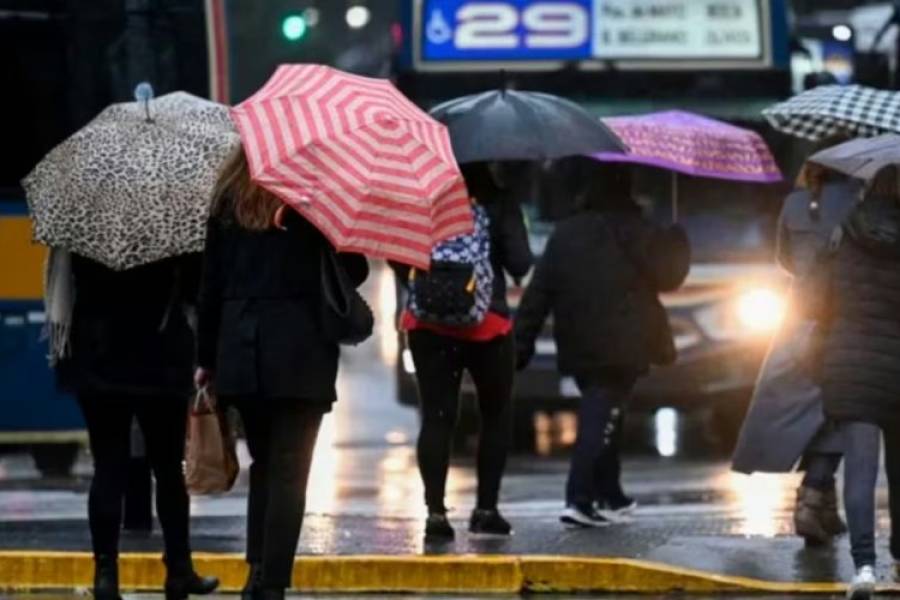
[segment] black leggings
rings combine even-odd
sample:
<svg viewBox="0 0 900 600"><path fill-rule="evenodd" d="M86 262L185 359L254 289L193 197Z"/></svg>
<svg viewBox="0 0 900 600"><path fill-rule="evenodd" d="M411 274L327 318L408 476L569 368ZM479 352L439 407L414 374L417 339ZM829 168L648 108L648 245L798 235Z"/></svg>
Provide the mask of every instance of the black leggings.
<svg viewBox="0 0 900 600"><path fill-rule="evenodd" d="M251 458L247 527L247 563L262 565L262 587L269 589L283 589L290 587L295 556L304 516L306 492L313 453L324 410L330 405L326 402L317 404L302 400L250 397L228 399L241 414Z"/></svg>
<svg viewBox="0 0 900 600"><path fill-rule="evenodd" d="M512 335L505 335L486 342L463 341L418 329L409 333L409 343L415 365L420 397L422 426L418 442L418 464L425 488L425 502L431 512L445 512L444 497L451 450L452 437L459 411L460 389L463 370L468 370L476 387L481 423L481 430L477 458L478 488L477 508L496 509L511 436L511 416L515 353Z"/></svg>
<svg viewBox="0 0 900 600"><path fill-rule="evenodd" d="M189 526L189 503L182 470L188 401L187 397L138 397L103 395L79 395L78 400L86 419L94 465L94 474L90 489L88 509L94 555L118 556L123 509L123 497L129 477L132 419L136 417L144 435L147 454L157 484L156 505L165 540L166 561L170 569L187 569L190 565Z"/></svg>

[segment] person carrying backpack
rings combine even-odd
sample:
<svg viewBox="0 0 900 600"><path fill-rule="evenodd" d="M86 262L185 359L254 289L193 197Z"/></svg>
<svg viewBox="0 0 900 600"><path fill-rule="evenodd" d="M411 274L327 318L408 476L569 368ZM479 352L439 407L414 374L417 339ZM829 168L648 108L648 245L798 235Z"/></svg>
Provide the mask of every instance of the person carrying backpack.
<svg viewBox="0 0 900 600"><path fill-rule="evenodd" d="M686 278L690 264L690 246L683 227L662 228L642 217L639 206L631 200L631 183L626 168L583 162L585 190L579 199L582 210L557 224L524 295L517 314L515 333L518 346L517 367L525 368L534 354L535 341L548 315L552 312L559 372L574 377L582 396L579 404L577 433L566 489L566 506L560 520L567 524L588 527L608 526L612 521L598 511L595 504L612 474L604 472L616 442L618 424L637 378L646 373L651 364L670 364L677 357L667 314L658 298L659 292L677 289Z"/></svg>
<svg viewBox="0 0 900 600"><path fill-rule="evenodd" d="M453 436L459 409L460 388L464 369L468 371L476 387L482 425L477 459L478 489L477 504L471 515L469 531L476 534L511 535L511 526L499 513L497 503L511 437L515 347L506 290L505 272L517 280L527 275L533 261L521 208L496 183L486 163L475 163L461 167L472 200L476 227L472 233L442 242L433 249L431 269L427 272L393 265L409 292L409 302L400 319L400 329L406 332L416 371L421 411L421 428L417 449L419 468L423 480L428 511L424 536L430 541L453 540L454 530L448 519L444 498Z"/></svg>

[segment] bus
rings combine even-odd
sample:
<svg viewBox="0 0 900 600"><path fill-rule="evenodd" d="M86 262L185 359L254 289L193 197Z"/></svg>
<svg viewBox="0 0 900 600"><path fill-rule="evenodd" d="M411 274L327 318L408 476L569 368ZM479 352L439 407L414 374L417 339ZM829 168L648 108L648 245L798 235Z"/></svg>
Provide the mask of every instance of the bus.
<svg viewBox="0 0 900 600"><path fill-rule="evenodd" d="M159 94L180 88L205 97L209 93L205 7L202 0L133 1L109 0L0 0L0 52L4 57L2 70L5 87L0 99L0 118L6 146L0 166L0 448L30 449L40 472L50 476L68 475L87 436L75 399L58 392L47 359L48 349L41 333L46 319L43 304L43 278L46 249L32 242L31 225L20 181L49 150L87 122L110 103L132 99L135 82L151 80Z"/></svg>

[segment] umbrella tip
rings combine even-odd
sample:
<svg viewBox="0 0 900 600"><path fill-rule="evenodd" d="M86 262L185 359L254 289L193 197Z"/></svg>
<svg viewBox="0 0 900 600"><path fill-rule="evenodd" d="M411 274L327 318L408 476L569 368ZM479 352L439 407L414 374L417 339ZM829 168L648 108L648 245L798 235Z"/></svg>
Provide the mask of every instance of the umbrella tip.
<svg viewBox="0 0 900 600"><path fill-rule="evenodd" d="M148 82L144 81L139 83L134 90L134 96L137 102L147 102L153 99L154 95L154 91L152 85Z"/></svg>
<svg viewBox="0 0 900 600"><path fill-rule="evenodd" d="M500 91L503 96L509 90L509 80L508 73L506 69L500 69L499 73L500 77Z"/></svg>

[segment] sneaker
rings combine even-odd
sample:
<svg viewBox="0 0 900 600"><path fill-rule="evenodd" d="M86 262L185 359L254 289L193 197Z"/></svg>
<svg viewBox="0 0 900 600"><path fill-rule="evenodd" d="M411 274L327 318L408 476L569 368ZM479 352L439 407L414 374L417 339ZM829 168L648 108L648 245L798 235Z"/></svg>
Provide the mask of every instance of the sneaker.
<svg viewBox="0 0 900 600"><path fill-rule="evenodd" d="M599 501L595 504L595 509L598 514L611 521L615 522L624 520L633 515L638 506L637 501L632 498L623 495L621 498Z"/></svg>
<svg viewBox="0 0 900 600"><path fill-rule="evenodd" d="M497 509L474 509L470 519L469 529L470 533L477 535L488 536L507 536L511 535L512 531L511 525L502 516Z"/></svg>
<svg viewBox="0 0 900 600"><path fill-rule="evenodd" d="M582 507L571 505L566 507L560 517L560 521L568 525L583 527L592 527L596 528L609 526L611 521L598 513L593 507L586 506Z"/></svg>
<svg viewBox="0 0 900 600"><path fill-rule="evenodd" d="M875 591L876 583L876 579L873 566L866 565L858 569L849 586L847 592L847 598L850 600L867 600L871 598Z"/></svg>
<svg viewBox="0 0 900 600"><path fill-rule="evenodd" d="M455 533L445 513L436 513L430 513L426 520L425 535L425 539L433 541L449 541L454 539Z"/></svg>

